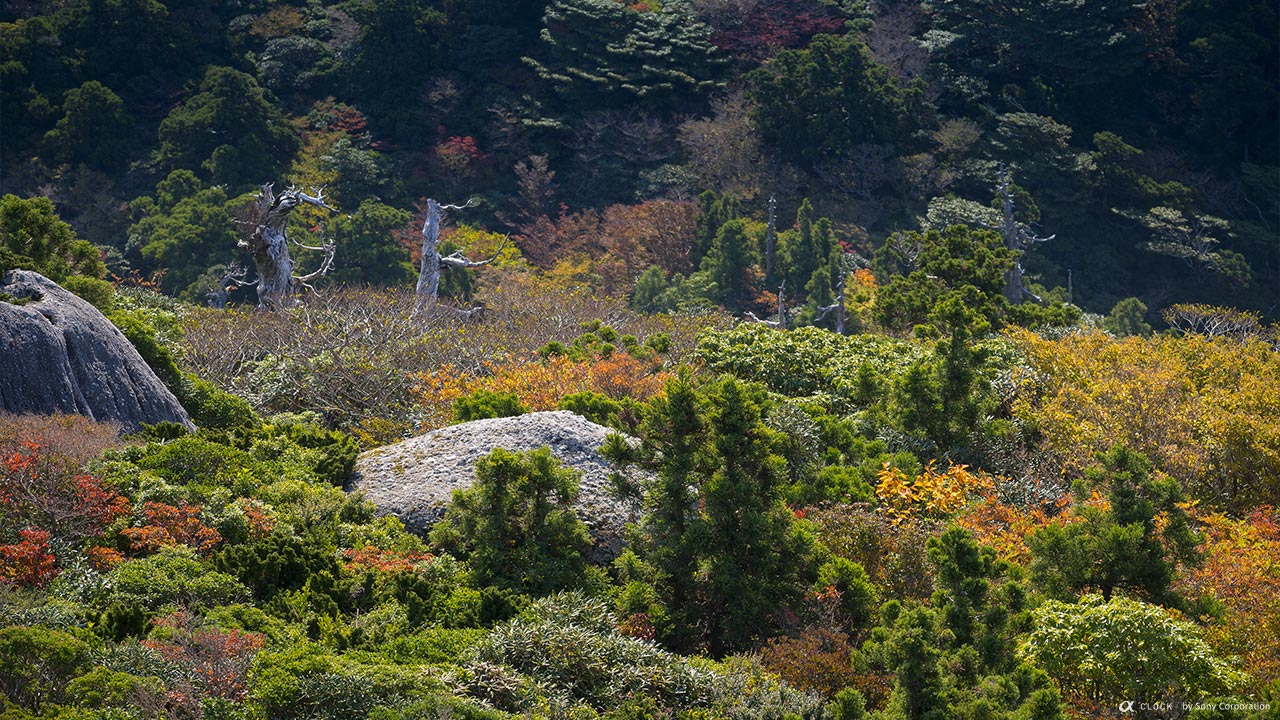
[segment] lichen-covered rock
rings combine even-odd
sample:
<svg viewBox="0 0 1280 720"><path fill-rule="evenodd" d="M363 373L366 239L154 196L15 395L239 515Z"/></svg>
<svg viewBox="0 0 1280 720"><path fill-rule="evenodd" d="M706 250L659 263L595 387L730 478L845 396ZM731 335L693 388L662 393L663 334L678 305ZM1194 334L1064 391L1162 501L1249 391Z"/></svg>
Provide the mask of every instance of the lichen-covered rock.
<svg viewBox="0 0 1280 720"><path fill-rule="evenodd" d="M622 527L630 519L629 508L609 495L610 465L598 452L610 430L569 411L534 412L522 416L480 420L447 427L402 442L368 451L358 457L350 490L363 490L381 513L397 516L411 530L422 533L443 517L454 490L469 488L474 481L476 461L497 447L515 452L547 447L566 466L582 472L580 492L572 507L596 540L597 549L609 556L620 551Z"/></svg>
<svg viewBox="0 0 1280 720"><path fill-rule="evenodd" d="M126 432L137 431L143 423L174 422L193 427L186 411L121 332L93 306L36 272L16 270L5 273L0 289L10 300L0 302L0 409L15 414L79 413L101 422L115 421Z"/></svg>

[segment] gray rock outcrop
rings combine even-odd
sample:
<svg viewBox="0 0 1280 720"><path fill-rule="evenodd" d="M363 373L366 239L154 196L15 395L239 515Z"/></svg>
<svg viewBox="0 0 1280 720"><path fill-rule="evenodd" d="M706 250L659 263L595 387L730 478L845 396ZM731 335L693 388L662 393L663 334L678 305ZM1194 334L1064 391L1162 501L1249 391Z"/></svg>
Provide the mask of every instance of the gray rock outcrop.
<svg viewBox="0 0 1280 720"><path fill-rule="evenodd" d="M0 291L12 299L0 302L0 409L16 414L78 413L99 421L115 421L127 432L137 431L143 423L175 422L193 427L186 411L121 332L93 306L36 272L16 270L5 273Z"/></svg>
<svg viewBox="0 0 1280 720"><path fill-rule="evenodd" d="M522 416L473 421L444 428L402 442L368 451L358 457L350 490L363 490L381 513L397 516L411 530L422 533L444 516L454 490L468 488L475 480L475 462L498 447L513 451L526 451L546 446L566 466L582 472L579 495L572 506L606 556L619 552L623 526L630 518L628 507L608 495L610 465L598 452L610 430L569 411L533 412Z"/></svg>

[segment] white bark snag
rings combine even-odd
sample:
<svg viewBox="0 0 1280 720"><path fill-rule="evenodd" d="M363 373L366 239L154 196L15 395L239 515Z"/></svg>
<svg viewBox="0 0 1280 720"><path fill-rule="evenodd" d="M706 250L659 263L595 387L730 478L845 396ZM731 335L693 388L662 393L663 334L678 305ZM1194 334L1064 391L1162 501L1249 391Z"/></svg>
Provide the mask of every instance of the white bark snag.
<svg viewBox="0 0 1280 720"><path fill-rule="evenodd" d="M495 260L505 247L505 239L492 258L480 261L472 261L458 251L442 257L439 251L439 231L446 210L459 210L475 206L476 202L472 199L464 205L442 205L433 199L427 199L427 214L422 231L423 239L420 266L420 273L416 288L416 301L415 312L430 312L437 302L441 271L450 268L463 270L488 264ZM473 311L461 311L469 315Z"/></svg>
<svg viewBox="0 0 1280 720"><path fill-rule="evenodd" d="M262 186L257 199L244 223L253 226L253 230L238 244L250 252L254 260L258 277L257 290L260 308L275 309L287 306L298 286L309 287L308 282L327 273L332 266L335 248L331 241L318 247L303 245L287 238L288 217L292 210L303 203L333 211L332 207L324 203L322 190L312 197L292 187L275 197L270 183ZM293 274L293 262L289 253L289 242L307 249L323 252L322 264L313 272L299 276Z"/></svg>
<svg viewBox="0 0 1280 720"><path fill-rule="evenodd" d="M776 242L776 201L775 197L771 195L768 204L768 218L765 241L766 273L766 278L772 278L775 266Z"/></svg>
<svg viewBox="0 0 1280 720"><path fill-rule="evenodd" d="M744 316L756 323L764 324L768 326L784 330L787 330L787 313L785 303L785 281L782 282L777 298L777 307L775 319L771 320L765 320L760 318L750 311L744 312Z"/></svg>
<svg viewBox="0 0 1280 720"><path fill-rule="evenodd" d="M1014 203L1009 189L1010 173L1002 166L1000 182L997 189L1001 200L1002 216L998 227L991 227L983 223L984 227L1000 232L1007 248L1020 255L1023 250L1033 244L1052 240L1056 235L1045 237L1038 237L1025 225L1016 220L1014 214ZM1019 258L1015 257L1013 266L1005 273L1005 283L1004 296L1013 304L1020 304L1028 297L1038 303L1044 302L1041 298L1030 292L1023 284L1023 270Z"/></svg>
<svg viewBox="0 0 1280 720"><path fill-rule="evenodd" d="M837 292L833 304L819 308L819 313L814 322L822 321L831 311L836 311L836 332L841 335L845 335L846 317L846 311L845 302L848 277L860 268L868 267L869 263L857 253L845 253L840 259L840 276L837 285Z"/></svg>

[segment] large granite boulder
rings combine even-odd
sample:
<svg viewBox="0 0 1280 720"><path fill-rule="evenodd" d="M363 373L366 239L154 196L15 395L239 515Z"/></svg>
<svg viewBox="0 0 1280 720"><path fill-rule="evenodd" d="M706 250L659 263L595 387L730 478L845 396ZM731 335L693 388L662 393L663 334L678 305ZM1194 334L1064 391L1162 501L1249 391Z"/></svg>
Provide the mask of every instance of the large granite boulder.
<svg viewBox="0 0 1280 720"><path fill-rule="evenodd" d="M121 332L93 306L36 272L16 270L5 273L0 289L9 298L0 302L0 409L15 414L79 413L98 421L115 421L127 432L137 431L143 423L175 422L194 428L186 411Z"/></svg>
<svg viewBox="0 0 1280 720"><path fill-rule="evenodd" d="M422 533L443 516L454 491L470 487L475 479L475 465L478 459L499 447L512 451L525 451L547 446L564 465L582 472L579 496L572 507L594 536L598 550L609 556L620 550L623 525L631 518L628 507L611 497L608 492L611 467L597 452L611 430L569 411L556 411L474 421L443 428L417 437L360 454L349 490L362 490L382 514L396 515L411 530Z"/></svg>

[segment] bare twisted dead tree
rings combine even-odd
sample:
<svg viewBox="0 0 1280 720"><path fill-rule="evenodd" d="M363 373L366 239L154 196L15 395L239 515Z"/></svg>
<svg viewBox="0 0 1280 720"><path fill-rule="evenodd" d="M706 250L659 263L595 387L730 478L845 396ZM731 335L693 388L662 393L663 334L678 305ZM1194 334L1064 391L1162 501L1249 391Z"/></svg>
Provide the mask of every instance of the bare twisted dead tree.
<svg viewBox="0 0 1280 720"><path fill-rule="evenodd" d="M207 294L209 306L215 309L225 309L229 300L228 296L231 290L241 287L251 287L257 284L257 280L250 282L245 280L247 269L238 263L232 263L221 277L216 287Z"/></svg>
<svg viewBox="0 0 1280 720"><path fill-rule="evenodd" d="M335 210L324 202L323 189L317 190L313 197L292 186L277 196L273 193L273 184L268 183L262 186L255 202L247 208L245 214L238 222L250 230L239 241L239 246L248 250L254 260L258 277L257 290L260 308L275 309L286 306L298 287L304 287L315 290L307 283L324 275L331 269L335 252L335 244L327 240L320 246L308 246L286 237L289 214L300 205L307 204L331 211ZM323 252L321 264L314 272L295 276L288 246L291 242L301 248Z"/></svg>
<svg viewBox="0 0 1280 720"><path fill-rule="evenodd" d="M427 214L422 231L423 239L420 266L420 273L415 292L416 300L414 313L430 312L435 306L437 301L441 271L448 269L463 270L489 264L497 258L505 247L506 240L488 260L474 261L467 258L460 250L443 257L439 251L439 238L440 226L447 210L460 210L473 207L478 203L473 199L462 205L443 205L433 199L427 199ZM462 315L469 316L479 311L479 307L468 310L457 311Z"/></svg>

